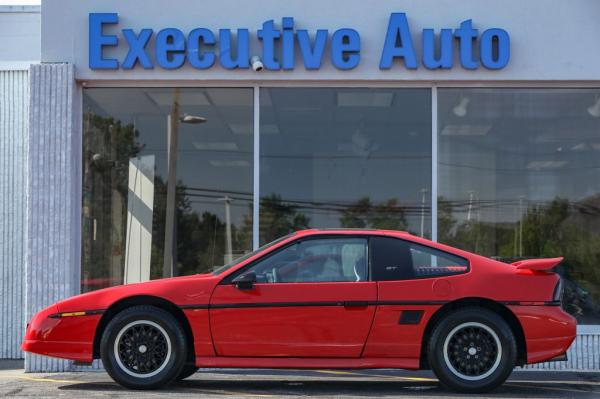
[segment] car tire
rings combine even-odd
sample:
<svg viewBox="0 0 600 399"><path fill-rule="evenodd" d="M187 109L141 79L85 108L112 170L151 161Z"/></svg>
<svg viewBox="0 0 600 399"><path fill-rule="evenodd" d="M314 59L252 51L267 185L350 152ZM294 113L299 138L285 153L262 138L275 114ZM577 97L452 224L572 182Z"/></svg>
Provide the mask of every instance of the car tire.
<svg viewBox="0 0 600 399"><path fill-rule="evenodd" d="M185 332L175 317L165 310L156 307L142 305L126 309L114 316L107 325L103 333L100 345L102 362L107 372L116 382L125 387L133 389L155 389L171 383L180 375L185 365L187 357L187 344Z"/></svg>
<svg viewBox="0 0 600 399"><path fill-rule="evenodd" d="M191 376L197 372L199 368L197 367L193 364L186 364L183 368L180 373L176 378L175 381L180 381L185 379Z"/></svg>
<svg viewBox="0 0 600 399"><path fill-rule="evenodd" d="M465 393L481 393L490 391L498 387L508 378L516 364L517 352L516 340L510 327L503 318L488 309L476 307L469 307L456 310L446 316L436 324L432 332L428 345L427 359L432 369L442 384L450 389Z"/></svg>

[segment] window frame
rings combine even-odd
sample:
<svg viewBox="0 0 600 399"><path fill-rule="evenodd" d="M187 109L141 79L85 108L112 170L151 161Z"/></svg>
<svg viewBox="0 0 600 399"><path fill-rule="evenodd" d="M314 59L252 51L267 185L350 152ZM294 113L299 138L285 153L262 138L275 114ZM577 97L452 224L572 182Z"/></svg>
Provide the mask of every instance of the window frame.
<svg viewBox="0 0 600 399"><path fill-rule="evenodd" d="M256 259L237 270L226 276L219 282L219 285L229 285L233 284L233 279L243 274L256 264L294 245L307 241L322 239L357 238L361 238L367 241L367 279L362 282L397 281L395 282L437 278L464 275L471 271L471 262L466 257L425 244L393 236L373 234L366 235L360 234L320 234L308 236L300 237L289 242L263 256ZM377 280L373 278L373 274L374 264L373 259L372 238L388 238L402 242L409 247L413 245L419 246L432 251L441 253L440 257L445 254L462 259L466 262L466 270L456 273L442 273L431 276L415 276L411 278L390 280ZM319 283L354 283L357 281L329 281L325 282L295 282L296 284ZM290 282L278 282L281 284L290 284ZM263 284L273 284L271 283L260 283Z"/></svg>
<svg viewBox="0 0 600 399"><path fill-rule="evenodd" d="M307 241L327 239L354 238L359 238L366 241L367 255L367 278L363 281L359 282L371 282L371 262L370 235L354 234L319 234L308 236L300 237L287 243L263 256L256 259L228 275L221 280L218 285L229 285L233 284L233 280L237 277L243 274L258 263L269 258L294 245ZM306 284L341 283L356 283L359 281L306 281L304 282L288 282L266 283L258 283L261 284Z"/></svg>
<svg viewBox="0 0 600 399"><path fill-rule="evenodd" d="M578 82L564 80L550 82L514 81L510 82L494 81L479 82L473 81L404 82L402 87L426 89L431 92L431 189L429 197L429 205L431 210L430 227L431 234L430 238L434 243L438 241L438 204L439 198L438 191L439 177L438 168L440 164L438 150L441 133L438 122L443 117L438 110L439 100L447 89L459 89L463 90L480 89L496 90L501 89L514 89L573 90L588 91L600 89L600 84L592 82ZM304 81L278 81L264 82L244 80L227 82L221 81L185 82L178 87L207 89L205 88L243 88L252 89L254 98L253 105L254 116L253 121L253 161L254 177L252 197L253 201L252 235L253 251L260 247L259 242L260 176L260 137L260 93L261 89L278 88L318 88L322 87L362 89L375 88L390 88L390 82L382 81L347 81L329 80L308 84ZM171 83L135 84L125 81L88 81L84 88L135 89L151 87L172 89L178 86ZM75 232L74 239L79 242L79 249L82 250L84 240L82 236L83 226L81 222L84 218L81 213ZM78 274L84 269L84 259L80 255ZM77 156L76 161L82 171L83 165L83 156ZM76 200L81 206L83 190L79 189ZM372 275L371 264L369 259L369 279ZM82 280L77 285L79 290L83 289ZM83 97L80 95L79 104L83 107ZM470 272L470 263L466 272Z"/></svg>
<svg viewBox="0 0 600 399"><path fill-rule="evenodd" d="M372 257L374 252L371 248L371 241L369 241L369 281L380 282L393 282L408 281L439 278L444 277L457 276L469 273L471 270L471 263L468 258L456 254L428 245L405 239L393 236L385 235L372 235L371 238L379 237L382 238L389 238L403 242L410 249L411 244L435 251L462 259L466 262L467 265L464 271L456 273L444 273L428 276L414 276L410 278L387 280L379 280L371 279L374 275L373 270L375 266ZM414 274L414 266L411 258L411 265Z"/></svg>

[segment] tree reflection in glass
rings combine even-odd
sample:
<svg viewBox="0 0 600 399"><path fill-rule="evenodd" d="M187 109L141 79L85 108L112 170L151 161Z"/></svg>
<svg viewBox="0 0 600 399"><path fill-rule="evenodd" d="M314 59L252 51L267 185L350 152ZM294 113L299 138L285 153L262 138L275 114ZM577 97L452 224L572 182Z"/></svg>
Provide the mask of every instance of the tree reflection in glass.
<svg viewBox="0 0 600 399"><path fill-rule="evenodd" d="M564 307L583 324L600 322L600 202L600 120L586 110L598 95L598 90L582 89L439 89L439 162L438 236L440 242L510 262L525 258L564 256L564 260L556 270L564 277ZM454 109L464 97L470 99L464 113L457 114Z"/></svg>
<svg viewBox="0 0 600 399"><path fill-rule="evenodd" d="M350 227L406 230L427 237L431 234L430 214L431 170L431 92L427 89L360 88L261 88L260 151L260 242L265 243L298 227L337 228Z"/></svg>
<svg viewBox="0 0 600 399"><path fill-rule="evenodd" d="M167 137L169 116L175 108L185 122L190 115L202 115L209 121L201 126L181 123L178 127L177 163L174 200L174 245L175 275L209 272L234 257L252 249L252 128L252 93L252 89L181 89L129 88L115 89L93 88L84 90L83 155L82 290L87 291L113 285L164 277L164 255L168 177ZM251 225L246 229L246 219Z"/></svg>

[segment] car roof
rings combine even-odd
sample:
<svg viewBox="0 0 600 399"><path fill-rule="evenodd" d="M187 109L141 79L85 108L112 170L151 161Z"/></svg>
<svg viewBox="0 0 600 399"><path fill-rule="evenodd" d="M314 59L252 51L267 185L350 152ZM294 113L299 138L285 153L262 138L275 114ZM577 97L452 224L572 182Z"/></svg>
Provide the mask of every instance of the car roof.
<svg viewBox="0 0 600 399"><path fill-rule="evenodd" d="M376 235L396 237L427 246L467 258L471 258L479 255L437 242L432 241L426 238L415 235L405 231L378 229L356 228L312 228L298 231L293 235L294 239L313 236L324 235Z"/></svg>
<svg viewBox="0 0 600 399"><path fill-rule="evenodd" d="M405 231L390 230L378 229L356 228L316 228L312 229L299 230L295 233L299 236L306 236L320 234L350 234L371 235L375 234L388 235L392 235L413 236L413 235Z"/></svg>

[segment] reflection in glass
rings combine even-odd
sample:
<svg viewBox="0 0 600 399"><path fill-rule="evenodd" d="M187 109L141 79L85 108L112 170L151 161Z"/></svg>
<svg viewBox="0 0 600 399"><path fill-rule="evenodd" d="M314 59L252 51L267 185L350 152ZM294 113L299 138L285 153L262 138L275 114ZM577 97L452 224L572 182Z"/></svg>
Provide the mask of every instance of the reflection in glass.
<svg viewBox="0 0 600 399"><path fill-rule="evenodd" d="M294 230L310 227L351 227L408 230L421 236L430 236L431 128L431 98L429 89L271 88L261 88L260 112L261 118L260 242L264 243Z"/></svg>
<svg viewBox="0 0 600 399"><path fill-rule="evenodd" d="M322 239L311 239L297 242L278 251L274 254L260 260L244 271L244 273L252 272L256 273L256 282L263 283L291 283L314 282L353 282L362 281L367 278L367 252L368 241L364 238L326 238Z"/></svg>
<svg viewBox="0 0 600 399"><path fill-rule="evenodd" d="M196 92L195 106L181 111L207 118L204 124L181 124L177 154L177 190L180 200L177 207L176 224L176 253L177 275L183 275L211 271L252 250L253 125L253 89L230 89L212 88Z"/></svg>
<svg viewBox="0 0 600 399"><path fill-rule="evenodd" d="M549 89L439 89L439 170L438 233L439 241L475 252L509 261L527 258L565 256L565 260L558 269L565 278L565 300L567 310L576 316L580 323L599 323L600 316L600 198L600 113L595 114L593 105L600 94L597 90Z"/></svg>
<svg viewBox="0 0 600 399"><path fill-rule="evenodd" d="M145 89L139 88L107 89L84 89L83 161L82 292L113 285L169 276L211 271L241 253L251 250L252 202L252 89ZM171 234L166 234L169 175L169 159L175 162L176 168L171 169L174 182L170 211L173 216ZM170 157L168 147L174 138L176 151ZM207 119L204 124L189 123L199 116ZM170 243L173 239L172 250L165 254L165 243ZM172 260L174 270L164 267Z"/></svg>

